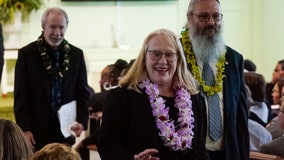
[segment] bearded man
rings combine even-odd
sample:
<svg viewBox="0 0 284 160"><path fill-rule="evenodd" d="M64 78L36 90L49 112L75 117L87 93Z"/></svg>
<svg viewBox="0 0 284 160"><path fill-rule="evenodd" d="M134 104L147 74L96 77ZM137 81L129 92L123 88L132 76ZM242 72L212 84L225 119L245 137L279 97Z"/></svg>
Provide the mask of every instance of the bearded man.
<svg viewBox="0 0 284 160"><path fill-rule="evenodd" d="M189 68L192 73L199 84L201 94L207 107L207 124L206 147L209 152L210 158L212 160L249 160L249 148L248 119L248 109L246 97L245 84L243 76L243 59L242 55L225 44L222 37L222 21L223 15L221 9L220 2L217 0L191 0L187 12L187 22L185 29L182 33L182 43Z"/></svg>

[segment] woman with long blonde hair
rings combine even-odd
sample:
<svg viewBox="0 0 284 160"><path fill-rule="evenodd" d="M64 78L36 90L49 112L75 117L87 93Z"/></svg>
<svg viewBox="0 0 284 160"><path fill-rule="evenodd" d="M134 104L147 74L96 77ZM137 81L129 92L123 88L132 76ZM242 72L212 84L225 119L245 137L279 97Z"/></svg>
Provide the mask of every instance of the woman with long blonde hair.
<svg viewBox="0 0 284 160"><path fill-rule="evenodd" d="M206 124L204 120L206 117L205 106L200 103L198 91L196 89L194 79L188 70L179 38L172 31L165 29L159 29L149 34L144 41L141 51L130 69L124 77L119 81L120 87L111 90L108 96L108 102L104 111L98 145L98 150L102 159L106 160L110 159L137 160L149 159L153 160L164 159L169 159L173 160L182 159L207 159L208 155L205 146Z"/></svg>

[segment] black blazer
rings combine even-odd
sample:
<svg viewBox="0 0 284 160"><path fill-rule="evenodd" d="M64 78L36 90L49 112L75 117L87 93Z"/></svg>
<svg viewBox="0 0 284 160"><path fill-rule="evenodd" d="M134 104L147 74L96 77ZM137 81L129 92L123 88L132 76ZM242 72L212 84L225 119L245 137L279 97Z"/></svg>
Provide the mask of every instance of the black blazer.
<svg viewBox="0 0 284 160"><path fill-rule="evenodd" d="M23 131L32 131L37 144L44 144L48 133L47 132L48 120L51 113L50 109L51 93L51 77L43 67L41 58L37 48L36 42L32 42L18 51L18 58L16 64L15 73L14 104L14 111L17 124L18 124ZM75 100L77 101L77 121L83 125L86 130L88 121L88 109L87 104L89 101L90 96L88 90L86 68L82 50L70 44L70 67L63 79L62 94L62 103L65 104Z"/></svg>
<svg viewBox="0 0 284 160"><path fill-rule="evenodd" d="M153 148L159 150L159 156L161 160L179 160L183 159L192 160L203 160L209 159L205 146L206 128L205 120L206 116L205 107L199 99L199 95L192 95L192 106L195 120L194 135L192 149L189 149L184 152L176 152L172 151L166 147L162 147L162 140L158 134L158 130L156 126L155 119L152 114L152 109L151 109L147 94L143 93L139 93L133 90L129 90L124 87L122 88L117 88L109 91L107 104L104 111L98 145L98 150L100 155L103 160L109 160L113 159L118 160L133 160L134 154L138 154L146 149Z"/></svg>
<svg viewBox="0 0 284 160"><path fill-rule="evenodd" d="M226 56L225 54L227 64L225 65L225 69L224 73L225 75L223 83L223 99L224 109L223 113L224 121L224 132L223 136L224 140L223 146L226 160L249 160L249 144L248 121L248 107L246 95L244 78L243 73L243 58L241 54L231 48L227 46ZM192 69L189 63L188 65L190 71Z"/></svg>
<svg viewBox="0 0 284 160"><path fill-rule="evenodd" d="M243 73L243 58L241 54L229 47L227 47L226 57L227 65L225 65L225 76L223 84L223 92L224 114L224 150L226 154L226 160L249 160L249 144L248 121L248 107L246 95L244 78Z"/></svg>

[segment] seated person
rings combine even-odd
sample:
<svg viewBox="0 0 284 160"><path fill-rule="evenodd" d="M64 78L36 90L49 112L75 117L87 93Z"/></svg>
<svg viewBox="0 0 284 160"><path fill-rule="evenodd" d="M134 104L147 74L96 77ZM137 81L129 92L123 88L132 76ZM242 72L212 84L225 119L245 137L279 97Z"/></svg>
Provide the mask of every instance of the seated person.
<svg viewBox="0 0 284 160"><path fill-rule="evenodd" d="M262 145L260 149L260 152L263 153L271 154L279 156L284 158L284 135L281 136L275 139L269 143ZM282 106L280 107L280 111L278 115L278 122L281 129L284 130L284 98L282 98Z"/></svg>
<svg viewBox="0 0 284 160"><path fill-rule="evenodd" d="M272 91L272 95L273 105L271 105L273 117L276 117L278 113L280 104L281 91L284 86L284 78L280 78L282 79L277 80L274 86ZM273 107L273 106L277 106L278 107Z"/></svg>
<svg viewBox="0 0 284 160"><path fill-rule="evenodd" d="M90 104L92 113L102 111L106 101L106 97L107 91L117 86L119 80L120 74L122 71L122 70L126 68L128 64L125 60L119 59L113 64L107 65L101 72L100 86L101 92L97 93L95 93L94 97L92 97Z"/></svg>
<svg viewBox="0 0 284 160"><path fill-rule="evenodd" d="M114 88L117 87L117 86L121 72L122 72L122 70L126 68L128 64L125 60L119 59L113 64L108 65L102 70L101 74L100 85L101 92L97 93L95 93L93 97L92 96L90 104L91 120L90 129L91 133L96 130L96 126L98 126L98 121L101 117L103 109L106 104L106 97L109 90Z"/></svg>
<svg viewBox="0 0 284 160"><path fill-rule="evenodd" d="M126 68L128 64L125 60L119 59L113 64L108 65L102 70L101 74L101 78L100 83L101 92L97 93L95 93L91 100L90 105L91 110L90 121L90 136L86 137L85 139L81 141L76 148L76 150L80 153L82 160L89 160L89 151L86 147L91 144L96 144L100 127L100 120L102 116L102 113L103 109L107 102L106 98L109 90L115 88L118 84L119 78L122 70Z"/></svg>
<svg viewBox="0 0 284 160"><path fill-rule="evenodd" d="M261 125L255 121L248 119L248 127L250 139L250 151L259 151L261 146L268 143L272 141L272 137L270 133L270 132L267 131L266 128Z"/></svg>
<svg viewBox="0 0 284 160"><path fill-rule="evenodd" d="M27 160L32 156L32 152L31 148L26 141L24 134L17 124L10 120L2 119L0 119L0 160L22 160L26 159Z"/></svg>
<svg viewBox="0 0 284 160"><path fill-rule="evenodd" d="M274 109L273 112L276 115L266 127L268 131L272 134L273 139L277 138L283 135L283 131L280 127L278 123L278 121L279 117L277 115L279 111L279 109ZM273 98L273 102L279 106L281 105L280 102L281 93L283 96L284 92L283 88L284 84L284 79L279 79L275 84L274 88L273 89L272 96Z"/></svg>
<svg viewBox="0 0 284 160"><path fill-rule="evenodd" d="M267 143L271 141L272 139L272 138L271 134L267 131L265 127L262 126L262 125L255 121L249 116L248 123L248 128L250 140L250 151L256 151L258 152L261 146L262 145ZM248 104L250 104L254 101L253 100L251 96L251 93L248 86L246 86L246 88ZM249 105L248 105L249 107L251 106ZM251 113L250 111L249 114Z"/></svg>
<svg viewBox="0 0 284 160"><path fill-rule="evenodd" d="M272 73L272 78L270 82L266 84L266 99L272 106L274 103L272 97L272 95L273 89L276 83L279 79L284 78L284 58L283 60L279 60L276 65Z"/></svg>
<svg viewBox="0 0 284 160"><path fill-rule="evenodd" d="M132 65L135 61L135 59L134 59L130 60L130 61L126 67L127 68L124 68L121 72L119 79L120 79L127 74L128 70L130 69Z"/></svg>
<svg viewBox="0 0 284 160"><path fill-rule="evenodd" d="M250 110L249 108L250 114L250 118L265 127L267 125L270 112L269 110L270 106L267 106L266 102L265 104L265 81L264 77L260 74L253 72L246 72L244 74L246 85L248 86L251 93L251 98L252 96L253 101L250 105Z"/></svg>
<svg viewBox="0 0 284 160"><path fill-rule="evenodd" d="M282 136L283 134L284 136L284 130L280 129L280 124L279 126L278 119L279 119L277 115L276 117L274 117L266 127L267 130L271 133L272 137L273 140L277 138Z"/></svg>
<svg viewBox="0 0 284 160"><path fill-rule="evenodd" d="M257 67L256 66L254 62L248 59L245 59L244 62L244 72L256 72Z"/></svg>
<svg viewBox="0 0 284 160"><path fill-rule="evenodd" d="M51 143L46 145L42 148L42 149L34 153L30 160L81 160L80 156L74 149L73 151L71 147L64 144L56 143Z"/></svg>

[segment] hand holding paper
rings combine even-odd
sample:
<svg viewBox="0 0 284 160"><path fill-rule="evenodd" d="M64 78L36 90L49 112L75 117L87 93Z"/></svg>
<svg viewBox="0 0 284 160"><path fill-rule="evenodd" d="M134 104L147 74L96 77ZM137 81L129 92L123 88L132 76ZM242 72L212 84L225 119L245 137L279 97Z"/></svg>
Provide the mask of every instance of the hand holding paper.
<svg viewBox="0 0 284 160"><path fill-rule="evenodd" d="M62 105L60 109L58 111L58 116L60 124L61 131L65 138L71 136L71 130L70 130L72 126L76 123L76 114L77 116L76 107L76 101L72 101L72 102Z"/></svg>

